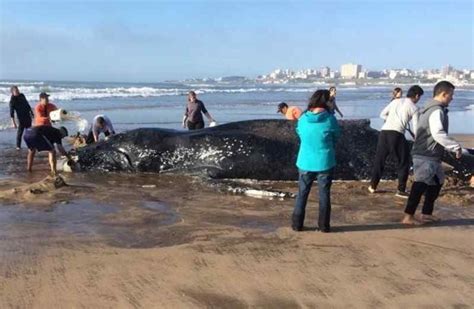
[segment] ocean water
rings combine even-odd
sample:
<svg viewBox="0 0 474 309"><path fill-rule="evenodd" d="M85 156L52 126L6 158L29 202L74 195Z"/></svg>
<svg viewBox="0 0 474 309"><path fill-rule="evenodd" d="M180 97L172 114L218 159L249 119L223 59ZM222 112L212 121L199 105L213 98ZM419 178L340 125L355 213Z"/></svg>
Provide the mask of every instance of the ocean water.
<svg viewBox="0 0 474 309"><path fill-rule="evenodd" d="M278 118L283 116L276 113L277 104L282 101L298 106L304 109L310 96L315 90L329 87L323 84L313 85L304 84L302 85L218 84L154 83L120 83L25 81L0 81L0 147L14 147L15 130L11 127L8 109L10 97L10 86L16 84L25 95L33 108L37 104L39 92L45 91L51 94L50 100L59 107L78 114L90 122L96 114L106 114L111 118L117 131L124 131L140 127L157 127L181 129L181 122L186 103L186 95L189 90L195 90L198 94L198 98L204 102L209 111L219 124L241 120ZM358 87L343 85L338 87L337 103L344 115L344 119L352 119L371 118L373 127L379 128L383 122L376 117L389 101L393 85L368 86ZM474 133L473 117L474 113L474 89L458 88L450 108L450 129L452 133ZM71 134L84 129L85 123L65 122ZM426 92L419 104L423 107L424 101L431 97L433 85L421 85ZM409 86L402 86L405 93Z"/></svg>

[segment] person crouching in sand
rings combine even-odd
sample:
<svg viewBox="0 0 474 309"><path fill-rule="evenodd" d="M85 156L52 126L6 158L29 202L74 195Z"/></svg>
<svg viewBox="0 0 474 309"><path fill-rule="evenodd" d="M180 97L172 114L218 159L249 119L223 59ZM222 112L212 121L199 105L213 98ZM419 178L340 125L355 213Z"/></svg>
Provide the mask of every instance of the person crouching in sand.
<svg viewBox="0 0 474 309"><path fill-rule="evenodd" d="M86 139L86 144L90 144L98 142L100 133L104 133L105 137L107 138L110 136L115 135L115 131L113 125L111 121L107 116L103 115L98 115L94 117L93 122L90 128L88 135Z"/></svg>
<svg viewBox="0 0 474 309"><path fill-rule="evenodd" d="M421 222L430 222L439 221L439 218L433 216L433 212L434 204L439 194L445 178L443 169L441 163L441 159L445 150L454 152L457 159L460 159L462 155L462 149L460 144L448 135L448 112L447 108L452 100L455 86L447 81L441 81L435 85L433 93L433 99L427 102L424 108L420 113L416 132L416 136L412 150L414 174L414 180L405 210L405 215L402 221L403 224L416 224L421 223L413 217L415 213L422 196L424 195L424 201L421 218Z"/></svg>
<svg viewBox="0 0 474 309"><path fill-rule="evenodd" d="M313 182L317 179L319 191L319 218L318 225L321 232L330 232L330 215L331 211L330 190L332 182L333 169L336 164L335 151L336 143L340 135L340 129L336 119L332 113L328 112L327 102L330 100L330 94L328 90L319 90L314 93L310 99L307 110L299 118L296 131L300 138L300 146L296 165L299 170L299 189L292 217L292 229L295 231L302 231L305 217L305 210L308 198Z"/></svg>
<svg viewBox="0 0 474 309"><path fill-rule="evenodd" d="M28 172L32 172L33 163L36 152L48 151L49 155L48 155L51 172L53 176L57 176L56 161L56 153L54 145L56 144L57 150L63 155L67 157L69 162L72 162L72 159L62 146L62 139L68 135L68 130L64 127L57 129L51 126L43 125L27 129L24 136L24 140L28 147L27 168Z"/></svg>

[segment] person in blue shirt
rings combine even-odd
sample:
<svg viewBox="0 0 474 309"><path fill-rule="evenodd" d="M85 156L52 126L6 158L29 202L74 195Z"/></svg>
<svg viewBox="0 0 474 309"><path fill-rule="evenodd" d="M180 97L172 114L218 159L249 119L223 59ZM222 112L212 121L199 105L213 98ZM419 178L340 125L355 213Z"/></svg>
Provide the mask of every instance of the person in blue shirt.
<svg viewBox="0 0 474 309"><path fill-rule="evenodd" d="M335 147L340 134L340 128L334 115L328 111L327 103L330 99L330 92L327 90L317 90L310 99L307 110L302 114L298 121L296 130L300 140L300 146L296 164L299 170L299 189L292 217L292 229L295 231L302 231L304 222L306 205L313 182L317 179L319 191L319 214L318 227L321 232L330 232L330 215L331 211L330 192L332 181L333 169L336 163Z"/></svg>

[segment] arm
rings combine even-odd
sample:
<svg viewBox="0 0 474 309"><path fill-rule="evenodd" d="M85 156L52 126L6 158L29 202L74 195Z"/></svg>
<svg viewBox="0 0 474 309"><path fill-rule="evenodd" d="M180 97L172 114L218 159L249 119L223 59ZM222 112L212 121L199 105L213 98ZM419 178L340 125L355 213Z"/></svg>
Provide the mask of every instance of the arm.
<svg viewBox="0 0 474 309"><path fill-rule="evenodd" d="M113 125L111 121L108 117L106 117L107 125L110 132L110 134L113 134L111 135L115 134L115 131Z"/></svg>
<svg viewBox="0 0 474 309"><path fill-rule="evenodd" d="M447 132L443 128L442 121L444 116L442 110L436 110L430 115L429 120L429 127L431 134L436 142L443 146L447 151L456 152L457 157L460 158L460 156L462 149L461 145L455 140L447 134Z"/></svg>
<svg viewBox="0 0 474 309"><path fill-rule="evenodd" d="M410 134L411 134L413 138L417 137L415 135L417 130L419 114L418 111L418 109L415 109L412 115L411 120L411 131L409 127L408 130Z"/></svg>
<svg viewBox="0 0 474 309"><path fill-rule="evenodd" d="M210 114L207 110L204 104L204 103L201 102L201 110L208 120L210 122L214 121L214 120Z"/></svg>
<svg viewBox="0 0 474 309"><path fill-rule="evenodd" d="M387 118L389 114L389 112L391 108L392 104L395 100L391 102L382 110L382 112L380 114L380 118L381 118L385 121Z"/></svg>
<svg viewBox="0 0 474 309"><path fill-rule="evenodd" d="M99 140L99 136L98 131L94 126L93 128L93 135L94 141L96 144Z"/></svg>
<svg viewBox="0 0 474 309"><path fill-rule="evenodd" d="M204 113L204 114L208 120L209 122L213 122L214 120L210 114L211 113L208 112Z"/></svg>
<svg viewBox="0 0 474 309"><path fill-rule="evenodd" d="M182 123L183 128L186 128L186 122L188 118L188 114L189 112L187 107L186 106L185 112L183 116Z"/></svg>
<svg viewBox="0 0 474 309"><path fill-rule="evenodd" d="M334 110L339 114L342 119L343 117L343 115L339 109L336 103L336 101L334 101Z"/></svg>
<svg viewBox="0 0 474 309"><path fill-rule="evenodd" d="M13 127L16 128L17 128L17 126L14 115L14 109L13 98L11 98L10 103L10 115Z"/></svg>
<svg viewBox="0 0 474 309"><path fill-rule="evenodd" d="M34 114L28 101L24 95L22 94L21 94L23 98L24 99L28 109L29 115L30 113L31 118L34 118Z"/></svg>
<svg viewBox="0 0 474 309"><path fill-rule="evenodd" d="M70 154L67 153L64 148L61 144L57 144L56 147L58 151L62 156L65 156L69 159L67 160L71 160L72 159L70 155Z"/></svg>

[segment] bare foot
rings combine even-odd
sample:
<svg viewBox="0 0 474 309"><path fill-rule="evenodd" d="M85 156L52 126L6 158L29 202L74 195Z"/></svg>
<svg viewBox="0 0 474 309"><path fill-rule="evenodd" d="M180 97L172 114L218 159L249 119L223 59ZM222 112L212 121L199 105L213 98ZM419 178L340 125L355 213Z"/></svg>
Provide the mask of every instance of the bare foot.
<svg viewBox="0 0 474 309"><path fill-rule="evenodd" d="M401 222L402 224L409 225L419 225L422 223L416 219L415 219L413 215L410 215L406 214Z"/></svg>
<svg viewBox="0 0 474 309"><path fill-rule="evenodd" d="M438 222L442 220L440 218L433 215L428 215L422 214L421 217L421 221L424 222Z"/></svg>

